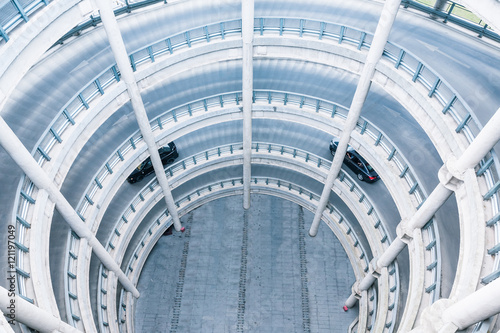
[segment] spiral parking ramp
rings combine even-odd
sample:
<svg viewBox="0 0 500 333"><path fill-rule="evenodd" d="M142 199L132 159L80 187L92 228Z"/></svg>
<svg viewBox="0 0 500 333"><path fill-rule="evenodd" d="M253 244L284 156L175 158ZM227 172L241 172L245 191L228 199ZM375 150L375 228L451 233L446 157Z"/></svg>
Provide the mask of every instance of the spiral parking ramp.
<svg viewBox="0 0 500 333"><path fill-rule="evenodd" d="M299 206L296 223L298 288L300 302L282 311L300 311L295 329L310 332L332 328L332 318L342 323L342 315L331 313L328 319L317 313L317 272L307 247L317 239L303 235L310 222L304 218L303 209L322 218L340 244L353 274L352 289L340 292L349 308L342 327L351 332L436 332L440 330L482 332L498 329L496 318L500 305L495 301L499 272L500 179L497 150L499 120L498 47L491 14L500 10L493 0L484 0L470 6L477 16L484 12L484 21L466 21L460 5L448 1L448 7L428 7L415 1L358 1L351 3L316 1L306 5L292 0L271 2L235 1L115 1L112 5L87 1L14 1L0 5L0 97L2 174L7 175L2 196L5 253L1 260L7 279L3 279L1 328L8 332L50 331L133 332L138 303L141 271L151 269L145 263L167 228L185 237L168 326L171 332L191 327L209 330L215 326L185 326L186 314L181 298L192 289L187 274L204 274L190 270L189 246L198 207L211 207L224 198L243 198L269 196ZM242 232L236 317L225 329L243 331L285 325L276 318L269 322L252 300L253 270L266 274L253 258L250 218L253 210L266 216L259 206L241 209ZM350 144L377 170L382 180L374 184L359 182L350 170L342 168L329 189L322 189L334 168L328 146L330 140L346 133ZM128 185L126 178L139 162L170 141L175 141L181 157L140 184ZM358 120L350 114L369 65L373 68ZM387 25L390 7L399 9L393 28ZM382 50L375 44L387 33ZM125 48L108 48L108 40ZM375 51L380 52L380 60L371 63ZM356 320L347 315L356 309ZM209 325L209 315L201 321Z"/></svg>

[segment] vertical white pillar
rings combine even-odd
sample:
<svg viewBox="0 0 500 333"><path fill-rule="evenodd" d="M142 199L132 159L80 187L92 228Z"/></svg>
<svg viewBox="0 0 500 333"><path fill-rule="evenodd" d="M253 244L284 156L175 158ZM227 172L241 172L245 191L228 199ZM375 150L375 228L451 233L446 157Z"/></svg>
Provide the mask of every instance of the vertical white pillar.
<svg viewBox="0 0 500 333"><path fill-rule="evenodd" d="M70 204L40 166L37 163L2 117L0 117L0 144L38 188L46 190L57 209L74 232L80 237L86 239L96 255L106 268L115 273L126 290L131 292L138 298L140 294L133 284L121 270L119 266L84 223Z"/></svg>
<svg viewBox="0 0 500 333"><path fill-rule="evenodd" d="M123 80L127 88L128 93L130 97L134 113L144 140L148 148L150 154L153 167L160 186L162 189L169 214L172 218L175 230L180 231L185 231L180 222L176 206L172 194L156 144L150 125L141 95L131 67L127 53L120 30L112 9L110 0L103 0L101 1L94 1L94 6L99 9L100 14L103 25L108 37L108 39Z"/></svg>
<svg viewBox="0 0 500 333"><path fill-rule="evenodd" d="M11 320L16 320L12 322L22 323L33 329L43 332L45 332L79 333L80 331L59 319L55 317L50 313L34 305L18 296L11 297L10 292L6 289L0 286L0 309L6 317L8 322Z"/></svg>
<svg viewBox="0 0 500 333"><path fill-rule="evenodd" d="M242 38L243 42L242 51L243 55L242 86L243 118L243 205L244 209L250 209L250 204L251 167L252 126L252 113L253 91L253 47L254 25L254 0L242 0Z"/></svg>
<svg viewBox="0 0 500 333"><path fill-rule="evenodd" d="M371 80L375 71L375 67L381 57L398 10L401 0L386 0L371 45L351 104L344 128L340 137L339 143L326 180L309 233L311 237L316 236L322 216L323 212L327 205L332 187L340 171L345 153L346 153L351 134L355 127L359 117L371 84Z"/></svg>

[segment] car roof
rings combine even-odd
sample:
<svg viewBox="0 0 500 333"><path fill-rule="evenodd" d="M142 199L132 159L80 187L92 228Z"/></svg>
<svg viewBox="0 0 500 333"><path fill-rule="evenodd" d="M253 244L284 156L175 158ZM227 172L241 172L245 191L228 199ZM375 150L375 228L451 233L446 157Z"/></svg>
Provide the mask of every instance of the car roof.
<svg viewBox="0 0 500 333"><path fill-rule="evenodd" d="M355 152L357 153L349 144L347 150L349 152ZM339 141L335 139L332 139L331 142L332 143L336 145L337 147L339 142Z"/></svg>

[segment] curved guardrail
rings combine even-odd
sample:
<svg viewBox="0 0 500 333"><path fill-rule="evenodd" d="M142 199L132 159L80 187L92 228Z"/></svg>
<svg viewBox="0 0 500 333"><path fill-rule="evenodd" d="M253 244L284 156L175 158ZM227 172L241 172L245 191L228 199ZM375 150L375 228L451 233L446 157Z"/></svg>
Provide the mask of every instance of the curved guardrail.
<svg viewBox="0 0 500 333"><path fill-rule="evenodd" d="M39 9L47 5L55 0L11 0L9 1L4 1L0 6L0 36L5 42L9 41L9 33L22 23L29 21L29 17ZM126 13L129 13L134 10L140 8L160 2L167 4L165 0L148 0L144 1L124 0L113 1L114 12L116 16ZM78 25L60 38L56 44L62 44L65 40L78 35L84 30L94 26L102 21L99 16L90 15L89 19L85 22Z"/></svg>
<svg viewBox="0 0 500 333"><path fill-rule="evenodd" d="M442 112L450 115L457 124L456 133L463 133L470 140L480 131L480 126L474 120L469 108L452 89L431 70L427 66L405 51L392 44L388 44L383 57L394 63L396 68L402 68L410 74L414 82L423 84L429 91L429 97L437 99L443 106ZM359 49L369 47L371 36L358 30L336 24L296 19L260 18L255 28L256 33L273 32L280 34L295 35L300 37L306 34L315 35L320 39L353 44ZM33 155L37 158L40 164L50 160L49 151L53 145L62 142L62 136L66 128L75 124L75 117L83 110L89 107L89 102L99 94L104 94L105 87L119 80L119 74L114 65L88 85L68 103L40 141ZM21 297L26 297L24 284L30 273L24 270L23 263L23 256L27 254L28 248L24 243L25 234L30 226L28 219L30 206L35 203L36 189L26 177L20 184L19 196L16 200L17 212L15 217L19 232L17 242L19 256L16 263L18 271L18 283ZM498 158L492 150L483 160L477 168L477 176L483 176L489 187L484 196L485 200L490 200L493 212L492 217L486 224L495 228L497 244L493 251L500 246L499 211L499 195L500 183L498 175ZM217 38L223 38L228 32L223 24L218 23L220 28L217 32L207 33L208 26L199 28L205 32L205 38L190 39L191 33L180 34L178 47L190 47L193 42L210 41ZM152 62L157 53L170 54L175 47L171 41L168 45L167 39L158 43L167 45L151 54L154 44L147 47L138 53L148 54ZM494 252L496 271L483 279L483 283L487 283L500 275L498 252ZM136 66L141 63L145 63L148 57L138 57L133 54L131 58L131 64ZM230 31L237 34L241 32L241 20L231 21L235 26ZM430 285L431 291L435 290L436 286ZM104 86L101 81L105 82Z"/></svg>
<svg viewBox="0 0 500 333"><path fill-rule="evenodd" d="M242 143L219 146L185 158L175 163L165 170L168 178L176 177L195 167L224 156L237 155L241 152ZM327 172L331 162L316 155L292 147L281 145L255 142L252 146L253 153L257 156L262 156L262 153L273 154L286 157L290 157L299 161L303 161L309 165L320 169L323 173ZM372 221L374 228L372 231L379 234L378 239L383 244L387 244L390 239L385 226L367 196L358 184L346 173L342 171L338 179L349 191L354 194L357 202L364 207L364 209ZM110 253L115 247L114 240L118 239L122 233L121 228L127 224L130 216L136 212L138 207L159 187L156 178L143 188L139 193L129 204L113 230L117 230L110 236L110 240L106 245Z"/></svg>
<svg viewBox="0 0 500 333"><path fill-rule="evenodd" d="M477 33L479 38L485 36L495 41L500 42L500 36L489 28L487 24L481 25L482 21L472 21L467 19L462 15L455 14L456 9L470 13L466 8L452 1L447 1L448 7L446 11L439 11L428 5L414 0L402 0L401 4L405 9L409 7L444 19L444 23L449 21L474 32ZM5 41L9 40L8 33L23 22L27 22L31 14L39 8L47 4L52 1L46 0L37 0L22 4L18 1L6 2L0 9L0 35ZM114 12L116 16L134 11L135 9L139 8L160 2L167 3L165 0L150 0L144 1L121 0L113 2L114 6ZM89 19L72 29L58 40L55 45L61 44L71 37L78 36L82 31L95 26L101 22L100 16L90 15Z"/></svg>
<svg viewBox="0 0 500 333"><path fill-rule="evenodd" d="M359 132L372 138L374 145L378 145L386 151L387 157L400 171L400 177L404 179L408 185L408 193L416 198L417 202L421 204L427 195L419 184L417 177L405 159L397 150L396 146L379 129L362 118L356 127ZM288 93L267 91L255 91L254 96L255 103L269 103L300 107L305 111L316 112L329 117L334 116L345 118L347 114L347 109L339 105L316 99L306 96L302 96ZM199 113L204 113L209 109L238 104L241 97L241 93L229 93L231 94L220 95L197 101L169 111L151 122L154 130L169 128L170 124L180 121L185 117L191 117ZM93 182L88 188L77 209L80 215L85 219L87 209L92 205L96 195L107 177L111 175L116 166L142 141L141 134L137 134L126 141L98 172ZM431 255L432 260L428 264L429 272L433 277L426 287L427 291L433 299L437 298L440 280L440 268L437 238L433 228L427 228L428 236L425 244ZM198 162L196 159L185 162L189 165ZM140 199L136 199L136 202L132 204L132 210L139 203ZM201 156L202 161L208 157ZM123 215L123 219L127 219L127 215ZM158 186L155 182L152 187ZM264 146L259 149L266 149Z"/></svg>
<svg viewBox="0 0 500 333"><path fill-rule="evenodd" d="M256 104L265 100L265 103L280 103L291 106L295 105L313 112L323 113L329 117L334 116L346 117L347 109L341 106L309 97L280 92L256 91L254 95ZM225 95L215 96L188 104L170 111L152 122L153 128L157 130L177 121L184 116L190 117L200 112L204 113L210 108L218 108L222 105L238 105L241 93L231 93ZM84 197L78 206L77 211L84 220L86 211L93 203L96 193L100 190L105 179L112 174L113 170L136 146L142 139L138 132L134 137L124 143L99 171L94 179L93 183L89 186ZM393 144L375 127L366 121L362 120L358 124L358 129L361 134L366 134L385 149L391 161L395 163L403 173L402 177L407 180L410 192L419 198L421 189L415 185L416 178L406 162L398 152ZM75 278L76 266L73 262L77 256L78 237L73 234L69 243L69 255L67 259L68 276L72 282ZM76 303L76 286L70 287L73 283L68 283L68 297ZM78 314L72 313L71 317L76 321L80 320ZM337 110L333 114L332 110Z"/></svg>
<svg viewBox="0 0 500 333"><path fill-rule="evenodd" d="M4 1L0 6L0 36L5 42L9 41L8 33L14 29L17 26L23 22L28 22L30 16L39 9L44 6L48 5L49 0L36 0L26 1L13 0L9 1Z"/></svg>

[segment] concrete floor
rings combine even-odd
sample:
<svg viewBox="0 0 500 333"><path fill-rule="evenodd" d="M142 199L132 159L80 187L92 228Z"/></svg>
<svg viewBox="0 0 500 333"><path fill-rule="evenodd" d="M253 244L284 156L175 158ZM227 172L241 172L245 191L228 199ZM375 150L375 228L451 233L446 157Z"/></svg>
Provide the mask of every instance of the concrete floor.
<svg viewBox="0 0 500 333"><path fill-rule="evenodd" d="M344 313L342 309L343 302L350 293L350 288L355 278L346 254L332 232L327 227L321 228L317 238L307 237L308 226L303 223L312 219L312 214L295 204L278 198L262 195L252 195L252 208L243 214L241 197L230 197L216 200L197 209L182 219L187 231L183 234L175 233L161 238L153 250L144 267L138 285L141 296L137 301L134 318L136 332L345 332L358 313L356 308Z"/></svg>

